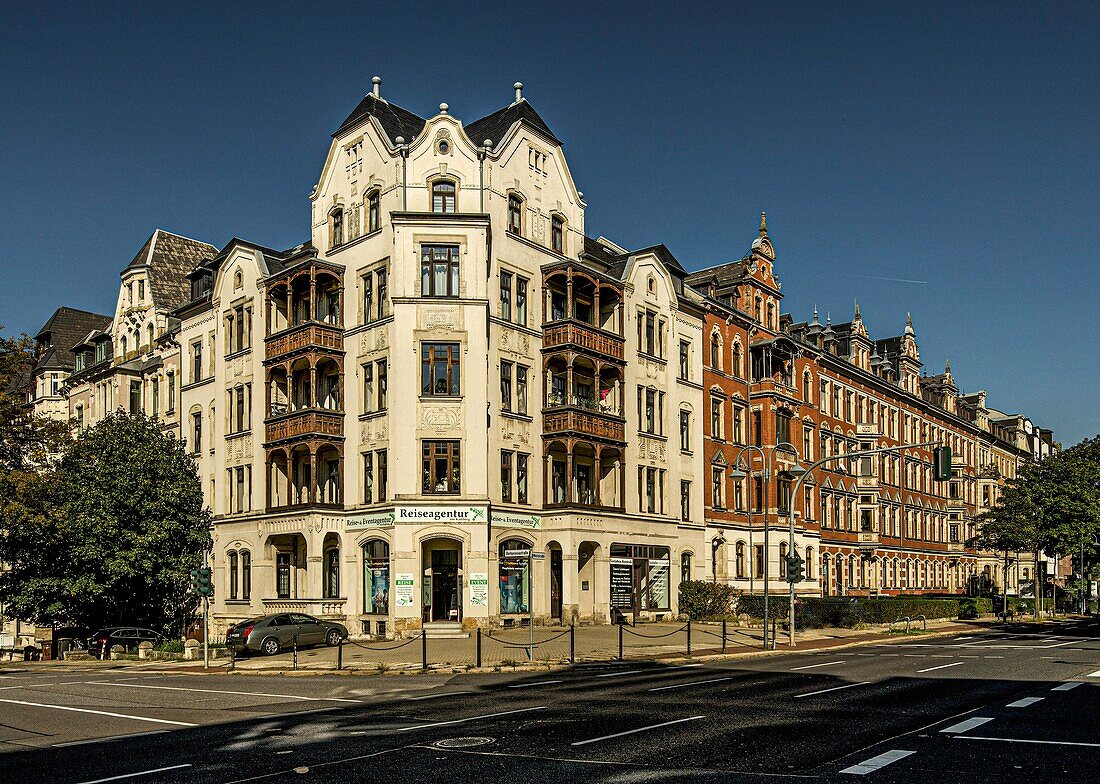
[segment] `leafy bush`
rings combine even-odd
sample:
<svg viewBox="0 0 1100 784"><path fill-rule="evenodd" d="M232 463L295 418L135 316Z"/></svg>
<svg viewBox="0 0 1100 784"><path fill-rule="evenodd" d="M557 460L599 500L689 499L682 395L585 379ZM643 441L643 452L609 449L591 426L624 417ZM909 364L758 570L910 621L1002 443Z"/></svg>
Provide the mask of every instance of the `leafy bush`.
<svg viewBox="0 0 1100 784"><path fill-rule="evenodd" d="M180 639L172 639L158 644L154 646L154 650L163 652L178 653L184 653L184 642Z"/></svg>
<svg viewBox="0 0 1100 784"><path fill-rule="evenodd" d="M679 611L692 620L714 620L732 616L738 596L737 590L725 584L703 581L686 581L679 584Z"/></svg>
<svg viewBox="0 0 1100 784"><path fill-rule="evenodd" d="M927 599L920 597L858 598L834 597L809 597L798 599L796 606L796 626L803 628L823 628L827 627L850 628L863 624L890 623L906 616L914 617L922 614L928 619L958 617L961 610L959 599ZM757 619L763 618L763 596L742 596L738 604L738 609ZM785 597L775 597L770 605L771 614L777 618L785 618L788 613Z"/></svg>

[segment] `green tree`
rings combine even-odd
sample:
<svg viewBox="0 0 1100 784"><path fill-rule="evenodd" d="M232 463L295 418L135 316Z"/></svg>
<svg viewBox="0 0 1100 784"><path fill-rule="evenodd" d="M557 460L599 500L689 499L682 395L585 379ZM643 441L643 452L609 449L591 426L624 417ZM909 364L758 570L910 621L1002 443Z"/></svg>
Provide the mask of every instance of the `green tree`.
<svg viewBox="0 0 1100 784"><path fill-rule="evenodd" d="M0 551L0 559L9 563L9 571L0 576L0 593L8 596L12 614L38 624L71 623L93 626L117 622L139 623L181 632L196 602L190 592L190 570L202 564L202 552L210 547L210 514L205 508L194 462L179 439L162 431L156 421L143 415L118 412L80 434L45 475L45 492L30 499L36 513L27 525L10 528Z"/></svg>

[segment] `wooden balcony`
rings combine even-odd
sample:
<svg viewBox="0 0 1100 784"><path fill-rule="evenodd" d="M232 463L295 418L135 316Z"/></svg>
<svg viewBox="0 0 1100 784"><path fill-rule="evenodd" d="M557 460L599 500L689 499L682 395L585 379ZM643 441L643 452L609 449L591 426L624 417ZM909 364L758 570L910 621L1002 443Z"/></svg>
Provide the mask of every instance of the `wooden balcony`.
<svg viewBox="0 0 1100 784"><path fill-rule="evenodd" d="M265 339L266 347L266 358L270 360L291 353L312 349L343 351L343 337L341 328L321 323L310 322L291 327Z"/></svg>
<svg viewBox="0 0 1100 784"><path fill-rule="evenodd" d="M286 440L313 436L343 438L343 413L324 411L316 409L303 409L266 420L266 442L269 444Z"/></svg>
<svg viewBox="0 0 1100 784"><path fill-rule="evenodd" d="M566 407L544 411L543 418L543 435L556 434L578 434L608 441L625 442L625 422L620 418Z"/></svg>
<svg viewBox="0 0 1100 784"><path fill-rule="evenodd" d="M577 347L614 360L623 361L625 353L625 339L620 336L577 321L563 321L545 325L543 333L543 350L570 346Z"/></svg>

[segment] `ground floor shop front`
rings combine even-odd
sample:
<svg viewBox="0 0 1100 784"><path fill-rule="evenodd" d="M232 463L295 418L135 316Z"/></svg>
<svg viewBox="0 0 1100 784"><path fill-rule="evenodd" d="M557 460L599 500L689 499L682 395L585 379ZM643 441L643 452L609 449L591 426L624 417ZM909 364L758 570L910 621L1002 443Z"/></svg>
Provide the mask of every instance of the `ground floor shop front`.
<svg viewBox="0 0 1100 784"><path fill-rule="evenodd" d="M258 615L299 612L344 622L352 636L399 637L427 628L462 634L475 627L509 627L534 624L600 624L622 619L655 620L676 617L679 582L703 578L702 531L618 514L532 513L528 511L457 505L453 506L400 506L368 513L261 516L217 523L212 561L215 585L214 632L219 635L234 622Z"/></svg>

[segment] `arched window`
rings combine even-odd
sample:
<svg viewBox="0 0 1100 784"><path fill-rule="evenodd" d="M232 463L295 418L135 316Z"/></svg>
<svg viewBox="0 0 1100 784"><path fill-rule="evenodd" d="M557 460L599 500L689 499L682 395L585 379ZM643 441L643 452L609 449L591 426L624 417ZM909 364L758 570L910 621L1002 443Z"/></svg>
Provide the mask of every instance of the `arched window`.
<svg viewBox="0 0 1100 784"><path fill-rule="evenodd" d="M242 549L239 553L240 565L241 583L240 598L245 601L249 601L251 597L251 560L250 551Z"/></svg>
<svg viewBox="0 0 1100 784"><path fill-rule="evenodd" d="M324 577L323 582L323 598L335 598L339 596L340 589L339 578L339 563L340 551L338 545L332 545L325 549L323 557L323 573Z"/></svg>
<svg viewBox="0 0 1100 784"><path fill-rule="evenodd" d="M803 401L809 404L812 403L813 391L813 384L812 377L809 371L806 371L803 376Z"/></svg>
<svg viewBox="0 0 1100 784"><path fill-rule="evenodd" d="M742 347L739 341L734 341L731 352L731 372L734 376L743 377L742 363L743 359Z"/></svg>
<svg viewBox="0 0 1100 784"><path fill-rule="evenodd" d="M120 356L125 357L127 350L127 339L125 335L120 337Z"/></svg>
<svg viewBox="0 0 1100 784"><path fill-rule="evenodd" d="M736 543L735 554L735 564L736 576L742 579L747 576L746 559L746 545L742 540Z"/></svg>
<svg viewBox="0 0 1100 784"><path fill-rule="evenodd" d="M565 219L558 215L551 215L551 249L556 252L564 255L565 251Z"/></svg>
<svg viewBox="0 0 1100 784"><path fill-rule="evenodd" d="M153 347L154 341L154 326L150 323L147 327L147 343L150 349Z"/></svg>
<svg viewBox="0 0 1100 784"><path fill-rule="evenodd" d="M228 596L229 600L238 600L238 595L239 576L238 557L237 552L232 551L227 554L228 570Z"/></svg>
<svg viewBox="0 0 1100 784"><path fill-rule="evenodd" d="M373 539L362 544L363 568L364 613L387 615L389 611L390 583L390 574L389 543L380 539Z"/></svg>
<svg viewBox="0 0 1100 784"><path fill-rule="evenodd" d="M712 334L710 346L710 363L712 368L716 369L720 369L720 340L718 334Z"/></svg>
<svg viewBox="0 0 1100 784"><path fill-rule="evenodd" d="M243 275L242 271L238 269L234 275L234 289L237 290L243 288Z"/></svg>
<svg viewBox="0 0 1100 784"><path fill-rule="evenodd" d="M432 197L432 212L437 213L456 213L456 187L454 181L441 179L433 182L431 187Z"/></svg>
<svg viewBox="0 0 1100 784"><path fill-rule="evenodd" d="M367 197L368 227L368 232L372 232L380 229L380 192L376 189L370 192Z"/></svg>
<svg viewBox="0 0 1100 784"><path fill-rule="evenodd" d="M692 580L692 553L688 552L684 552L681 556L681 582L687 582Z"/></svg>
<svg viewBox="0 0 1100 784"><path fill-rule="evenodd" d="M342 208L335 208L330 214L330 247L336 247L344 243L344 213Z"/></svg>
<svg viewBox="0 0 1100 784"><path fill-rule="evenodd" d="M511 233L522 236L523 200L518 194L512 193L508 197L508 225L507 230Z"/></svg>
<svg viewBox="0 0 1100 784"><path fill-rule="evenodd" d="M805 555L805 576L807 580L814 579L814 547L807 547Z"/></svg>

